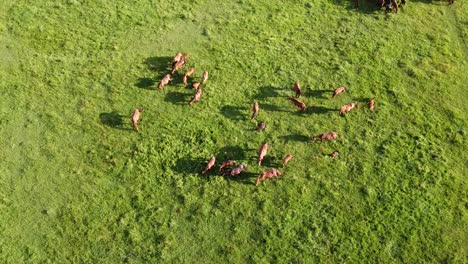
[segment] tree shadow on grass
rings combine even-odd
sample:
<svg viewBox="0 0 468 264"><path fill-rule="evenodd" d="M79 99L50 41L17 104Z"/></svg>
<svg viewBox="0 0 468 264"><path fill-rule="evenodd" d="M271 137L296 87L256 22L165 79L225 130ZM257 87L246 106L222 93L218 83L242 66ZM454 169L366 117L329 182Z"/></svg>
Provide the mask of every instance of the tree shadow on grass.
<svg viewBox="0 0 468 264"><path fill-rule="evenodd" d="M124 127L124 123L123 120L124 116L115 111L111 112L106 112L102 113L99 115L101 123L104 125L114 128L115 128L123 130L132 130L132 129Z"/></svg>
<svg viewBox="0 0 468 264"><path fill-rule="evenodd" d="M247 109L246 107L242 107L231 105L226 105L221 108L221 114L227 118L232 119L230 120L235 121L246 120L246 116L245 112Z"/></svg>

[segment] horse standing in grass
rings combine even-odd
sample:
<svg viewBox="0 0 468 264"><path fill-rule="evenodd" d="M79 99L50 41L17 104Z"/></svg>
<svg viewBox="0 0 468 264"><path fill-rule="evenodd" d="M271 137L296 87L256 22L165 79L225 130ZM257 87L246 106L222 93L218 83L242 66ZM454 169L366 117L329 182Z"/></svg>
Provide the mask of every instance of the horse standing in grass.
<svg viewBox="0 0 468 264"><path fill-rule="evenodd" d="M171 76L172 75L168 74L167 75L166 74L160 82L158 86L159 91L160 90L172 80Z"/></svg>
<svg viewBox="0 0 468 264"><path fill-rule="evenodd" d="M264 143L261 147L258 153L258 165L261 165L262 162L267 153L268 149L268 144L266 143Z"/></svg>
<svg viewBox="0 0 468 264"><path fill-rule="evenodd" d="M215 165L215 164L216 159L214 155L209 161L207 165L203 171L200 173L203 175Z"/></svg>
<svg viewBox="0 0 468 264"><path fill-rule="evenodd" d="M293 155L289 154L283 159L282 163L282 167L285 167L289 161L293 158Z"/></svg>
<svg viewBox="0 0 468 264"><path fill-rule="evenodd" d="M188 77L189 77L193 74L195 70L194 68L190 68L187 72L186 71L183 77L183 83L185 87L187 85Z"/></svg>
<svg viewBox="0 0 468 264"><path fill-rule="evenodd" d="M255 119L256 119L256 118L258 115L259 109L259 105L257 101L256 100L253 104L252 109L253 112L251 117L251 121Z"/></svg>
<svg viewBox="0 0 468 264"><path fill-rule="evenodd" d="M300 85L299 81L296 81L293 86L293 88L296 93L296 97L299 98L302 96L301 86Z"/></svg>
<svg viewBox="0 0 468 264"><path fill-rule="evenodd" d="M351 111L352 109L357 108L357 104L355 103L351 103L347 104L341 107L339 113L340 111L340 115L343 115Z"/></svg>
<svg viewBox="0 0 468 264"><path fill-rule="evenodd" d="M292 97L287 98L297 107L301 109L302 113L303 111L304 113L306 106L303 102L301 102Z"/></svg>
<svg viewBox="0 0 468 264"><path fill-rule="evenodd" d="M283 175L283 173L278 170L274 168L266 171L265 171L259 175L256 181L256 185L258 185L260 182L260 180L264 180Z"/></svg>
<svg viewBox="0 0 468 264"><path fill-rule="evenodd" d="M337 137L338 136L336 132L326 132L328 133L324 133L317 136L314 136L313 139L314 142L318 140L335 140Z"/></svg>
<svg viewBox="0 0 468 264"><path fill-rule="evenodd" d="M138 122L140 118L140 115L144 110L141 108L137 109L136 109L133 114L131 120L133 126L136 131L139 132L140 130L138 126Z"/></svg>
<svg viewBox="0 0 468 264"><path fill-rule="evenodd" d="M202 93L202 89L200 89L202 88L198 89L196 93L189 103L189 104L191 107L193 103L198 102L201 98Z"/></svg>
<svg viewBox="0 0 468 264"><path fill-rule="evenodd" d="M342 93L346 92L346 88L342 86L343 87L339 87L335 89L333 93L332 98L334 98L338 95Z"/></svg>
<svg viewBox="0 0 468 264"><path fill-rule="evenodd" d="M202 84L206 84L206 82L208 78L208 71L204 71L202 77Z"/></svg>

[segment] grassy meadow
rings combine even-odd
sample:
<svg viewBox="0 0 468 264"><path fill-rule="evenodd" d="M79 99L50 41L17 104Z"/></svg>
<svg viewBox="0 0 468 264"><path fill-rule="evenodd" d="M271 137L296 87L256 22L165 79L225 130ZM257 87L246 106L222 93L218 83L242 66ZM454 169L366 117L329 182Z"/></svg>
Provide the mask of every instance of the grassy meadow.
<svg viewBox="0 0 468 264"><path fill-rule="evenodd" d="M412 0L397 14L389 14L366 3L356 10L350 0L285 1L249 0L137 1L91 0L10 0L0 5L0 253L1 263L466 263L468 251L467 149L468 18L467 3L460 0L449 6L444 1ZM214 170L203 176L199 174L213 154L219 163L231 158L249 167L240 177L219 177ZM200 101L189 108L188 102L195 92L182 86L181 74L190 67L196 68L193 80L199 80L204 69L211 73ZM161 92L155 89L160 79L170 71L173 56L179 51L191 54L186 65ZM295 80L300 80L307 109L303 114L288 101ZM267 168L279 168L285 175L255 187L255 178ZM256 123L250 121L252 102L260 102L259 120L267 123L265 132L255 131ZM339 134L337 141L311 142L311 136L334 130ZM135 108L145 108L139 124L141 133L134 132L129 119ZM271 145L262 167L256 164L257 151L265 141ZM362 106L343 117L338 114L339 107L353 101ZM348 91L331 100L332 90L342 85ZM289 153L295 155L286 168L280 168L282 158ZM376 95L375 112L366 108L367 100ZM337 149L342 155L335 160L327 155Z"/></svg>

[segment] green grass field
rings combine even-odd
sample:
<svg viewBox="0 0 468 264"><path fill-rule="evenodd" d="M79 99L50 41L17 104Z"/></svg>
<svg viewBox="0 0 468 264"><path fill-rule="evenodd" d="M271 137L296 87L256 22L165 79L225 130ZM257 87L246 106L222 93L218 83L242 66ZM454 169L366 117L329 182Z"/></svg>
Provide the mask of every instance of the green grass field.
<svg viewBox="0 0 468 264"><path fill-rule="evenodd" d="M397 14L388 14L368 4L354 10L352 1L338 0L294 1L240 0L123 1L81 0L47 1L8 0L0 6L0 258L2 263L400 263L466 263L468 242L467 157L468 12L464 0L448 6L445 1L412 0ZM171 60L177 51L189 53L188 67L196 67L195 78L199 80L204 69L211 73L200 102L188 107L193 91L182 86L180 73L163 91L154 90L159 81L170 69ZM247 171L236 178L220 177L213 171L204 176L199 174L213 154L219 163L231 158L248 166ZM295 157L283 171L284 177L255 186L256 176L268 168L279 168L283 157L290 152ZM303 114L287 100L295 79L300 81L308 108ZM267 129L262 133L255 131L256 123L250 121L251 105L256 100L260 105L259 121L266 121ZM311 136L334 130L340 135L335 142L311 142ZM132 130L130 116L135 108L144 107L139 134ZM263 166L256 165L257 151L264 141L271 145ZM339 107L353 101L363 106L341 118ZM346 86L349 91L332 100L331 93L337 86ZM367 99L377 95L375 112L366 108ZM327 155L336 149L342 154L335 160Z"/></svg>

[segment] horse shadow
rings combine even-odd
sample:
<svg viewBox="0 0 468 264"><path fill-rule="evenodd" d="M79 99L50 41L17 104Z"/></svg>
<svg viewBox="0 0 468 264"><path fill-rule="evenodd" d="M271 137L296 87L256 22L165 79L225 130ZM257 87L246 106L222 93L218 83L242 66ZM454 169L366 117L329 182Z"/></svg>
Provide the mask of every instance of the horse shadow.
<svg viewBox="0 0 468 264"><path fill-rule="evenodd" d="M365 104L369 103L369 101L374 97L359 97L357 98L353 98L353 101L355 101L361 104Z"/></svg>
<svg viewBox="0 0 468 264"><path fill-rule="evenodd" d="M220 148L217 152L217 156L216 156L219 160L223 162L229 160L245 160L246 158L245 151L242 147L238 146L227 146Z"/></svg>
<svg viewBox="0 0 468 264"><path fill-rule="evenodd" d="M315 99L327 99L332 97L326 97L325 94L330 94L333 92L330 90L316 90L308 89L307 93L306 91L307 96Z"/></svg>
<svg viewBox="0 0 468 264"><path fill-rule="evenodd" d="M255 100L263 100L269 98L274 98L281 97L280 93L278 91L282 90L281 88L270 85L266 86L259 87L258 91L254 97L252 98Z"/></svg>
<svg viewBox="0 0 468 264"><path fill-rule="evenodd" d="M132 129L124 127L124 120L123 122L124 117L128 118L124 116L115 111L111 112L105 112L100 114L99 116L100 120L103 125L118 129L125 130L132 130Z"/></svg>
<svg viewBox="0 0 468 264"><path fill-rule="evenodd" d="M177 160L175 164L172 168L173 171L184 174L196 173L200 173L204 169L206 165L208 160L189 158L182 158Z"/></svg>
<svg viewBox="0 0 468 264"><path fill-rule="evenodd" d="M206 180L208 180L212 177L223 177L222 172L220 173L218 167L224 162L228 160L232 160L236 161L234 166L245 164L244 162L246 158L244 149L239 146L226 146L216 151L216 162L215 166L208 171L203 175L201 173L205 168L210 158L209 156L205 159L185 157L177 160L175 164L172 168L175 172L186 174L197 173L201 177ZM249 172L249 166L245 165L247 166L246 170L235 176L224 175L225 179L246 184L253 184L252 178L257 176L255 173ZM226 173L229 170L225 170Z"/></svg>
<svg viewBox="0 0 468 264"><path fill-rule="evenodd" d="M310 141L311 137L305 136L306 135L296 134L290 134L292 135L283 136L279 137L287 141L304 142Z"/></svg>
<svg viewBox="0 0 468 264"><path fill-rule="evenodd" d="M244 171L238 175L234 176L225 176L225 179L231 181L248 185L253 185L255 184L255 180L258 176L258 174L252 172L246 171Z"/></svg>
<svg viewBox="0 0 468 264"><path fill-rule="evenodd" d="M168 56L161 56L159 57L150 57L148 58L143 62L147 65L148 69L154 72L161 77L171 72L172 68L172 62L173 58Z"/></svg>
<svg viewBox="0 0 468 264"><path fill-rule="evenodd" d="M337 109L330 108L321 106L317 106L314 105L306 107L305 111L296 111L292 114L299 116L309 115L314 114L325 114L325 113L337 111Z"/></svg>
<svg viewBox="0 0 468 264"><path fill-rule="evenodd" d="M332 2L336 5L345 6L346 9L351 10L356 10L360 12L360 13L371 14L383 8L379 5L377 0L333 0Z"/></svg>
<svg viewBox="0 0 468 264"><path fill-rule="evenodd" d="M171 92L173 91L169 92L165 95L164 101L169 102L176 105L181 105L188 104L189 100L190 94L179 92Z"/></svg>
<svg viewBox="0 0 468 264"><path fill-rule="evenodd" d="M246 115L245 112L247 109L246 107L242 107L231 105L226 105L222 107L220 111L223 116L232 120L233 121L239 121L244 120L246 119Z"/></svg>
<svg viewBox="0 0 468 264"><path fill-rule="evenodd" d="M259 106L261 111L263 109L267 111L274 112L288 112L290 111L283 109L285 108L278 107L277 105L269 104L264 104L260 103Z"/></svg>
<svg viewBox="0 0 468 264"><path fill-rule="evenodd" d="M159 57L150 57L145 59L143 63L149 70L156 73L156 77L154 78L145 77L139 78L135 85L137 87L142 89L146 89L150 90L153 85L154 85L167 74L171 72L172 68L172 57L164 56Z"/></svg>
<svg viewBox="0 0 468 264"><path fill-rule="evenodd" d="M155 81L153 79L144 77L146 78L139 78L137 82L135 84L138 88L150 90L154 89L152 88L155 84Z"/></svg>

